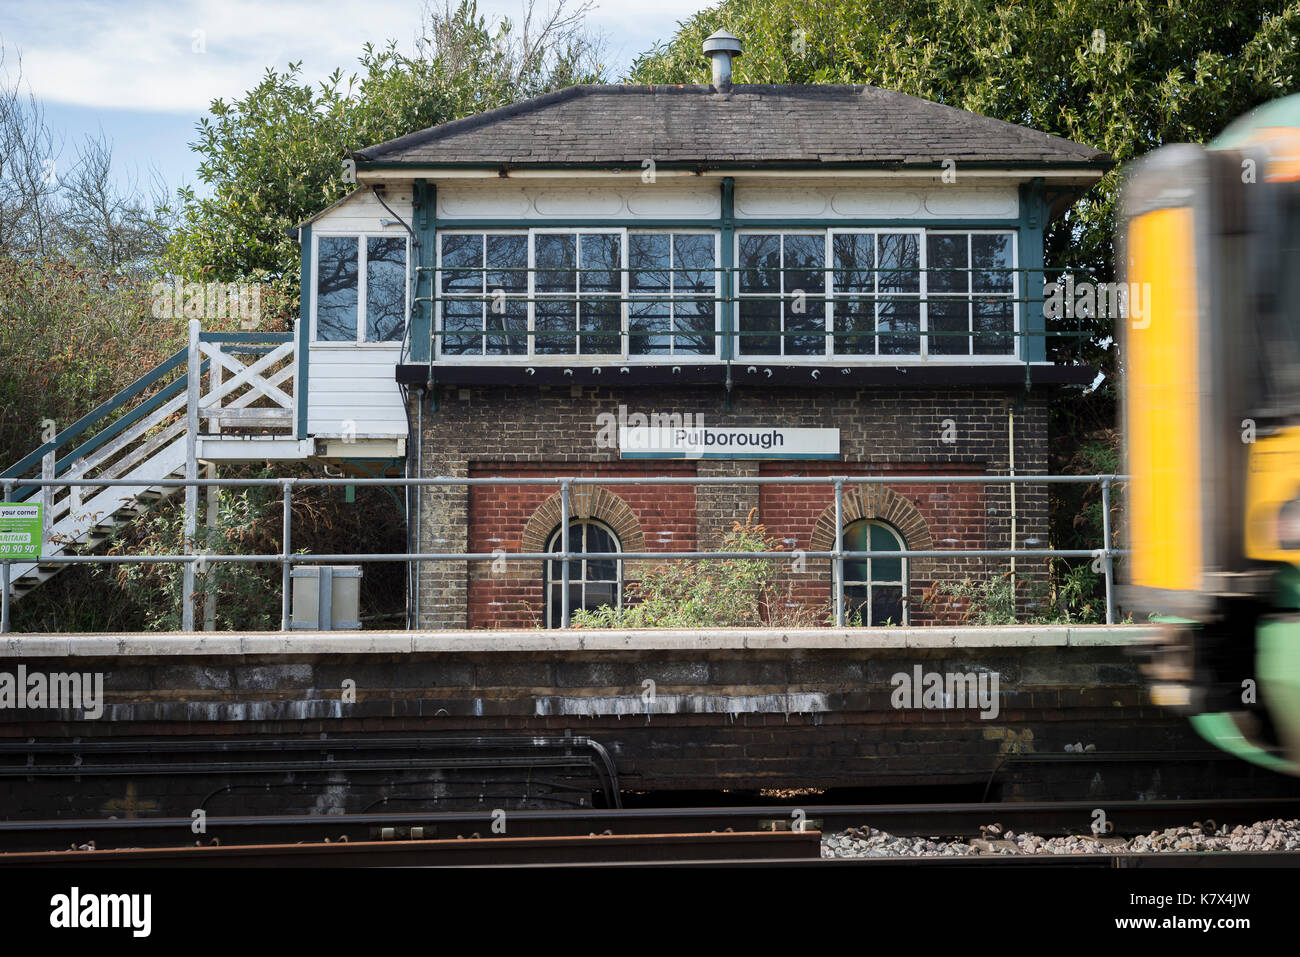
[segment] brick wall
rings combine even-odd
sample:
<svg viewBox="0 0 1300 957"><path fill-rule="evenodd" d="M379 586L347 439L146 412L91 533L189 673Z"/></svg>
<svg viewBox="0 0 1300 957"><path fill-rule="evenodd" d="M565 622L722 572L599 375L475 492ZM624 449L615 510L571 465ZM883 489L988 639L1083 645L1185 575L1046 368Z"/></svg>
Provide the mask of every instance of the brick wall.
<svg viewBox="0 0 1300 957"><path fill-rule="evenodd" d="M337 813L342 811L556 806L598 787L590 768L456 766L475 750L453 750L456 741L513 739L521 762L538 759L531 745L538 736L586 735L608 749L626 791L976 785L992 799L1063 800L1295 794L1297 783L1211 749L1180 717L1147 704L1134 661L1121 646L961 648L865 648L585 651L473 651L30 658L30 671L102 673L104 677L103 717L87 721L74 711L12 709L0 723L0 768L14 785L0 790L3 817L189 816L199 806L212 814ZM978 710L899 708L894 699L896 674L927 671L997 673L998 714L985 719ZM82 744L59 755L33 753L20 743ZM201 774L162 771L172 763L212 762ZM267 739L311 741L312 748L268 750ZM441 770L417 770L414 759L449 758ZM267 770L236 774L228 763L265 762ZM408 736L409 748L390 750L383 742ZM285 770L294 763L324 762L314 770ZM89 746L107 739L119 749L103 753ZM1076 743L1096 746L1091 754L1064 751ZM553 796L535 794L549 781L559 789ZM57 771L77 762L79 779ZM654 703L645 699L646 680L654 681ZM349 739L370 749L340 750ZM188 745L194 753L155 747Z"/></svg>
<svg viewBox="0 0 1300 957"><path fill-rule="evenodd" d="M696 492L691 486L621 485L601 489L606 495L594 496L589 486L571 488L570 514L575 517L599 519L614 530L624 551L687 551L696 547ZM550 486L473 486L469 498L471 553L545 551L550 537L560 522L557 488ZM469 627L510 628L541 626L544 620L543 562L475 562L469 570ZM583 467L561 466L558 471L580 477L695 476L693 463L610 463ZM554 475L558 468L544 464L471 463L469 475L518 478ZM630 561L624 565L624 581L636 581L646 563ZM545 520L529 522L546 504ZM620 502L627 510L612 506Z"/></svg>
<svg viewBox="0 0 1300 957"><path fill-rule="evenodd" d="M729 407L723 390L693 387L674 390L574 386L569 389L442 388L436 410L425 410L422 443L422 475L478 476L538 474L751 476L793 474L1005 474L1010 467L1009 414L1015 414L1015 469L1021 474L1047 471L1047 393L1013 389L889 390L736 389ZM705 550L717 547L722 532L753 509L774 534L808 550L819 517L833 498L831 488L719 486L691 490L661 486L609 487L633 511L647 550ZM671 461L625 462L601 440L602 414L617 416L621 405L629 413L691 414L716 427L773 426L841 429L841 462ZM428 562L420 570L420 626L424 628L519 627L542 622L542 563L491 563ZM423 489L420 510L420 550L445 553L518 551L528 523L555 489L515 487L495 489ZM934 549L971 547L1010 548L1012 497L1007 487L954 484L905 486L894 489L920 517ZM949 620L961 613L940 602L930 614L919 610L920 595L932 581L997 576L1010 568L1007 560L952 559L913 563L910 594L916 623ZM1047 486L1016 487L1016 539L1019 547L1045 547L1047 539ZM827 603L830 577L826 563L813 563L790 579L801 602ZM1021 579L1044 579L1044 567L1021 560L1016 571Z"/></svg>

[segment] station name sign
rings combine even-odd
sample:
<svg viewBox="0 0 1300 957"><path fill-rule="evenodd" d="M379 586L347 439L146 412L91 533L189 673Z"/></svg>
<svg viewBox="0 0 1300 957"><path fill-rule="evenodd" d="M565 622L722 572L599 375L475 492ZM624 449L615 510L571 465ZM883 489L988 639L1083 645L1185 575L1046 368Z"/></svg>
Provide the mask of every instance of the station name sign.
<svg viewBox="0 0 1300 957"><path fill-rule="evenodd" d="M839 460L839 429L767 427L709 427L701 426L668 426L623 427L619 429L619 450L622 458L750 459L818 459Z"/></svg>

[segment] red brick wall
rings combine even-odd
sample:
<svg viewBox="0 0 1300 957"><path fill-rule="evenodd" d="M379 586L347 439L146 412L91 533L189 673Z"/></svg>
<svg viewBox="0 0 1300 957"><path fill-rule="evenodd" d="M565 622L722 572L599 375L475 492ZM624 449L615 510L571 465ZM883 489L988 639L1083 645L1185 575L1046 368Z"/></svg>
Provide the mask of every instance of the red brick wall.
<svg viewBox="0 0 1300 957"><path fill-rule="evenodd" d="M510 562L495 569L490 561L473 562L468 578L470 628L530 628L545 625L545 605L541 562ZM985 487L974 483L888 485L915 506L926 522L934 549L987 548ZM473 486L469 498L469 551L476 553L524 551L522 536L531 516L558 490L552 485L530 486ZM701 520L693 487L639 484L605 487L628 504L640 525L646 551L695 551ZM814 525L835 499L832 486L762 485L757 491L758 519L785 549L811 551ZM570 474L586 477L695 476L697 463L660 461L645 463L591 463L578 468L562 463L472 463L471 477L519 477ZM995 560L955 558L932 561L913 560L910 577L911 622L921 624L956 621L961 611L941 602L927 611L921 599L934 580L958 580L969 575L996 574L1001 565ZM794 614L796 604L820 623L831 608L830 562L808 560L802 574L784 568L778 582L786 615ZM759 475L864 475L888 472L915 474L972 474L968 466L906 463L860 466L842 462L761 463ZM636 580L645 563L629 562L624 571L625 582ZM909 548L922 548L925 544L909 540ZM744 521L744 514L724 517Z"/></svg>
<svg viewBox="0 0 1300 957"><path fill-rule="evenodd" d="M544 625L543 563L508 562L503 570L494 571L491 562L474 562L469 573L469 627L474 628L528 628ZM469 550L478 554L503 549L508 553L523 551L522 536L531 515L559 490L555 485L529 486L471 486L469 501ZM696 501L694 488L686 485L608 485L607 490L625 501L635 514L643 534L646 551L690 551L696 548ZM662 476L695 477L695 463L657 461L645 463L595 463L578 467L562 463L513 464L472 463L470 477L512 477L571 475L583 477L613 477ZM637 578L639 563L628 563L624 570L625 582Z"/></svg>
<svg viewBox="0 0 1300 957"><path fill-rule="evenodd" d="M937 550L987 547L985 486L978 483L892 484L887 487L907 499L919 511L928 528L931 539L929 547ZM812 532L817 521L835 501L833 486L771 484L759 486L760 514L767 531L792 550L812 551ZM936 579L951 581L978 573L986 560L955 557L941 560L912 560L909 572L910 623L927 624L954 620L960 613L945 603L936 603L932 612L921 607L922 595ZM863 466L842 462L774 462L761 464L760 473L763 477L903 474L916 475L979 474L963 466L909 463ZM832 577L829 560L807 561L804 573L789 571L781 578L781 589L795 602L830 613ZM906 541L909 549L925 549L926 543Z"/></svg>

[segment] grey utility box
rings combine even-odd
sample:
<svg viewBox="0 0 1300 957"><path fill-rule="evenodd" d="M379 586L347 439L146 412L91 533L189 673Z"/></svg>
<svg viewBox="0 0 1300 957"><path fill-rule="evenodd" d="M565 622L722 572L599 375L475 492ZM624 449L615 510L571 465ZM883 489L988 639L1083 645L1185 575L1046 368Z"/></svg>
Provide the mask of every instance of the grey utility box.
<svg viewBox="0 0 1300 957"><path fill-rule="evenodd" d="M292 628L296 630L360 630L359 611L359 595L362 572L360 565L294 565L290 571L293 582L292 601Z"/></svg>

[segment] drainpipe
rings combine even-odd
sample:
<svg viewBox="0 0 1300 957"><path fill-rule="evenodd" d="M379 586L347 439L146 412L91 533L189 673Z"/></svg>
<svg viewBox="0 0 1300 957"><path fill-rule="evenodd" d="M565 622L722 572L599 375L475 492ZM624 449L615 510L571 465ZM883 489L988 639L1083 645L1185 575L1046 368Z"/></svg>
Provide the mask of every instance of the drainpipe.
<svg viewBox="0 0 1300 957"><path fill-rule="evenodd" d="M417 399L417 420L415 448L416 478L423 478L422 461L423 437L423 428L422 423L424 402L421 394ZM415 530L414 543L417 552L423 550L422 535L423 530L422 513L422 494L423 486L417 484L414 489L415 508L414 521ZM421 594L422 562L415 562L414 589L414 616L413 627L417 630L421 628ZM410 453L408 449L408 461L410 461Z"/></svg>
<svg viewBox="0 0 1300 957"><path fill-rule="evenodd" d="M1009 473L1013 478L1015 475L1015 450L1014 407L1008 410L1009 464ZM1016 547L1017 527L1016 496L1016 483L1010 482L1010 517L1011 535L1010 546L1013 551ZM1014 591L1016 583L1016 559L1013 555L1010 560L1011 581L1014 597Z"/></svg>

